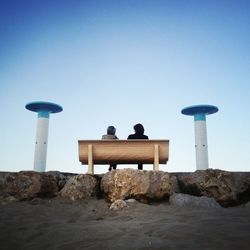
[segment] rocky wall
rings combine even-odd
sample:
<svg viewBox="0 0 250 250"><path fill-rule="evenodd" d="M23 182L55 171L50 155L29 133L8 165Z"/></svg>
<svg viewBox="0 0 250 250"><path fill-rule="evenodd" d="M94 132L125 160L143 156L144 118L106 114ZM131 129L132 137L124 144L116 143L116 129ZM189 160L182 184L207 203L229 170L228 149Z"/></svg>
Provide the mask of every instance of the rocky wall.
<svg viewBox="0 0 250 250"><path fill-rule="evenodd" d="M17 173L5 172L0 172L0 196L2 200L30 200L37 197L43 198L60 196L66 199L75 200L94 198L105 198L109 203L118 200L134 199L141 202L148 203L154 201L169 200L170 197L176 197L180 200L180 196L174 196L172 195L180 193L200 197L205 197L212 198L223 207L235 206L246 203L250 201L250 172L231 172L219 170L201 170L190 173L169 173L161 171L152 171L129 169L117 169L109 172L103 175L74 174L70 173L52 172L41 173L30 171L22 171ZM186 198L190 196L182 196Z"/></svg>

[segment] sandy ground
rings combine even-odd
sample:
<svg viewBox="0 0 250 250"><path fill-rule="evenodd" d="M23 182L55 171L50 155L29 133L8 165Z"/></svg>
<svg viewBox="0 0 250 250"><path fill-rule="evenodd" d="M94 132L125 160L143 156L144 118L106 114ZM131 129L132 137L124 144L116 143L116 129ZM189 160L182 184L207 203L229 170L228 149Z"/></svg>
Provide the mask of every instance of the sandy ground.
<svg viewBox="0 0 250 250"><path fill-rule="evenodd" d="M128 205L130 207L120 211L113 211L109 210L109 204L103 200L92 200L77 202L72 202L58 198L52 199L35 199L31 201L19 202L14 202L0 205L0 249L33 250L46 250L55 249L66 250L89 249L208 249L250 249L250 206L242 207L215 209L193 208L172 206L167 203L161 203L148 205L136 202Z"/></svg>

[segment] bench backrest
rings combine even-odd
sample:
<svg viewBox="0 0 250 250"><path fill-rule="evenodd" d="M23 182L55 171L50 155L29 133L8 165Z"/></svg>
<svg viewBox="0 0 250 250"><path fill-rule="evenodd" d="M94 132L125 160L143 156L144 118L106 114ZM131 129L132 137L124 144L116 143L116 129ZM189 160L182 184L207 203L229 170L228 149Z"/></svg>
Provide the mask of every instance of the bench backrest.
<svg viewBox="0 0 250 250"><path fill-rule="evenodd" d="M93 164L110 164L114 163L119 164L138 164L136 163L150 164L154 163L156 148L159 159L159 164L166 164L169 154L169 140L78 140L79 150L79 161L83 164L88 164L88 157L89 147L91 147L93 158Z"/></svg>

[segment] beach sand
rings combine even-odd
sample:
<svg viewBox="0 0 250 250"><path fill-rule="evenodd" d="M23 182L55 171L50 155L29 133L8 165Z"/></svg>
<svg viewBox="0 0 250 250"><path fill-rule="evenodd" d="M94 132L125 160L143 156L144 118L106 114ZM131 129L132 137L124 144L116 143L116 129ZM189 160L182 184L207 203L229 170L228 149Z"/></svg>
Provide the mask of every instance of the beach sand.
<svg viewBox="0 0 250 250"><path fill-rule="evenodd" d="M110 204L102 199L85 200L81 201L73 202L59 198L49 199L44 199L36 198L30 201L4 203L0 205L0 249L33 250L46 250L55 249L66 250L89 249L209 249L250 249L250 206L215 209L194 208L173 206L166 202L151 204L145 204L137 202L132 203L128 203L129 207L118 211L111 211L109 208Z"/></svg>

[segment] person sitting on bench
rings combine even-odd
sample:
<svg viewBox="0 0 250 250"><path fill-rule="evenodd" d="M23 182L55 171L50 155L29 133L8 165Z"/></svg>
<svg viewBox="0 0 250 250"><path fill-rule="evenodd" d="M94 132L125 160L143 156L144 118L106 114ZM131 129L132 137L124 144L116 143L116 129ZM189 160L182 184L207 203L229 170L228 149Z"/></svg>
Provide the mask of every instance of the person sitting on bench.
<svg viewBox="0 0 250 250"><path fill-rule="evenodd" d="M134 125L134 129L135 133L134 134L130 134L127 139L149 139L147 135L144 135L144 128L142 124L138 123L139 124ZM143 169L143 164L138 164L138 169L141 170Z"/></svg>
<svg viewBox="0 0 250 250"><path fill-rule="evenodd" d="M107 134L103 135L102 138L103 139L113 140L114 139L120 139L116 136L115 132L116 134L116 128L113 126L109 126L107 129ZM113 170L111 169L113 168L115 170L117 166L116 164L111 164L109 168L109 171Z"/></svg>

